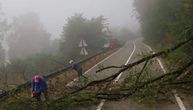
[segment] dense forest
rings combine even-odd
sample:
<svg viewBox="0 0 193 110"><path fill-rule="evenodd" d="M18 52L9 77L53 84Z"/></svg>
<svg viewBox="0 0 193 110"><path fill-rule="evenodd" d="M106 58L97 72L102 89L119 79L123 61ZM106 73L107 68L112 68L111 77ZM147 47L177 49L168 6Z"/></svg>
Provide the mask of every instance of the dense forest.
<svg viewBox="0 0 193 110"><path fill-rule="evenodd" d="M192 37L193 33L192 34L193 25L193 21L192 23L193 17L193 1L191 0L140 0L135 0L134 4L138 13L138 18L140 22L141 26L142 33L145 39L145 42L155 47L155 45L157 49L163 49L185 39ZM173 55L173 57L180 58L187 57L191 57L193 53L192 49L189 49L192 47L187 47L178 51L178 55Z"/></svg>
<svg viewBox="0 0 193 110"><path fill-rule="evenodd" d="M92 53L98 49L101 49L105 43L105 37L108 37L106 31L104 31L107 26L105 26L105 18L102 16L90 19L85 18L82 14L76 14L73 16L68 18L67 20L67 24L63 26L62 39L61 48L60 46L62 53L71 58L75 55L79 55L80 51L80 47L78 47L79 44L81 40L83 40L87 43L88 47L87 46L88 51ZM93 49L94 51L92 51Z"/></svg>

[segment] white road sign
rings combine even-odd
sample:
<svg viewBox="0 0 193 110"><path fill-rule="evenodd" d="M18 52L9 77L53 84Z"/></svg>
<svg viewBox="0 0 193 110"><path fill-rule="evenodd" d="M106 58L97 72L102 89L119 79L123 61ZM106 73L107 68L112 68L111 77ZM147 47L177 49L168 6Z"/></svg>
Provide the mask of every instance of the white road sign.
<svg viewBox="0 0 193 110"><path fill-rule="evenodd" d="M88 55L88 53L85 48L82 48L80 52L80 55Z"/></svg>
<svg viewBox="0 0 193 110"><path fill-rule="evenodd" d="M88 46L86 42L84 41L86 40L81 40L79 44L79 47L84 47Z"/></svg>

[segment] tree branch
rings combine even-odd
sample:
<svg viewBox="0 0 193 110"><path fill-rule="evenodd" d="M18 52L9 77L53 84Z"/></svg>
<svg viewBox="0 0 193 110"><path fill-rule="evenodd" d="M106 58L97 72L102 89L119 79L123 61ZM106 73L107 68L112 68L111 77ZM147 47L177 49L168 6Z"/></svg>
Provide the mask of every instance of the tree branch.
<svg viewBox="0 0 193 110"><path fill-rule="evenodd" d="M96 73L103 71L107 69L114 68L128 68L128 69L133 67L134 66L146 61L162 55L171 53L172 52L183 46L193 40L193 38L191 38L189 39L184 41L171 48L167 49L163 51L161 51L157 53L150 55L139 60L133 63L127 65L119 66L110 66L97 70Z"/></svg>

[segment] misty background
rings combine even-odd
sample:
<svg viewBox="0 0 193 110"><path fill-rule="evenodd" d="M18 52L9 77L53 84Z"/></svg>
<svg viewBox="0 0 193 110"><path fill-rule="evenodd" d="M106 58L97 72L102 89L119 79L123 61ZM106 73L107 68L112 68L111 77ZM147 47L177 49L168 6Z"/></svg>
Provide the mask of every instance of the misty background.
<svg viewBox="0 0 193 110"><path fill-rule="evenodd" d="M91 0L21 0L1 0L0 3L0 48L0 87L7 88L8 85L13 84L20 84L29 80L36 74L46 74L69 65L69 60L72 59L76 61L79 61L84 58L91 56L104 50L105 44L108 48L112 49L116 48L124 44L128 39L132 39L138 36L140 26L137 19L137 14L133 5L134 0ZM88 45L86 48L88 55L80 55L81 48L77 46L82 39L84 39Z"/></svg>
<svg viewBox="0 0 193 110"><path fill-rule="evenodd" d="M136 31L139 27L139 25L136 19L133 4L133 0L1 0L0 2L2 6L3 10L7 17L8 17L10 21L12 17L16 16L21 15L27 12L34 12L38 14L46 29L49 33L51 33L52 38L56 38L60 37L63 25L66 21L66 17L67 18L71 16L75 13L83 13L84 15L85 16L90 18L93 17L101 15L108 19L110 26L115 27L127 27L133 31Z"/></svg>

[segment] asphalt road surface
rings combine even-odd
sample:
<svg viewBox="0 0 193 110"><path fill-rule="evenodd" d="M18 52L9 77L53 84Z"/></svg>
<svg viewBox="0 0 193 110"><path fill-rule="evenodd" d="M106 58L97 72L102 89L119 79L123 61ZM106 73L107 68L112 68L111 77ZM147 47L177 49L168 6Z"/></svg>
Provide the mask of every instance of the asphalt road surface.
<svg viewBox="0 0 193 110"><path fill-rule="evenodd" d="M139 40L135 40L137 41L130 41L117 51L97 64L86 72L85 71L85 76L90 80L98 80L112 75L119 71L119 69L110 69L97 73L96 72L99 68L114 65L114 66L118 66L126 64L131 63L138 60L143 56L140 55L147 54L152 54L151 46L150 48ZM101 100L99 104L94 105L90 105L85 107L78 108L81 110L152 110L193 110L193 107L191 99L187 96L182 94L178 95L179 94L174 94L174 96L170 98L174 103L168 102L170 101L161 102L150 108L142 104L137 103L131 96L131 98L123 99L119 101L111 101ZM158 59L154 59L153 63L148 67L151 68L151 73L153 73L151 77L155 77L166 73L166 71L164 67L161 62L161 60L157 58ZM114 82L120 82L128 75L124 73L123 73L115 79ZM138 65L135 69L140 71L144 64ZM69 85L74 85L72 84L76 81L69 83Z"/></svg>
<svg viewBox="0 0 193 110"><path fill-rule="evenodd" d="M137 103L132 97L128 99L124 99L119 101L110 101L106 102L100 109L97 110L152 110L181 110L175 98L176 97L172 97L172 100L175 102L173 103L166 101L167 102L162 102L153 106L152 108L146 106L138 103ZM130 61L130 63L131 63L137 60L142 56L139 55L150 53L150 50L140 41L135 41L136 49L135 53ZM151 68L152 73L153 73L151 77L155 77L160 75L163 74L163 71L158 61L153 61L153 63L147 68ZM135 69L140 71L144 64L142 64L136 67L138 69ZM120 82L122 78L123 80L125 76L124 73L120 79ZM158 59L153 59L156 60Z"/></svg>

